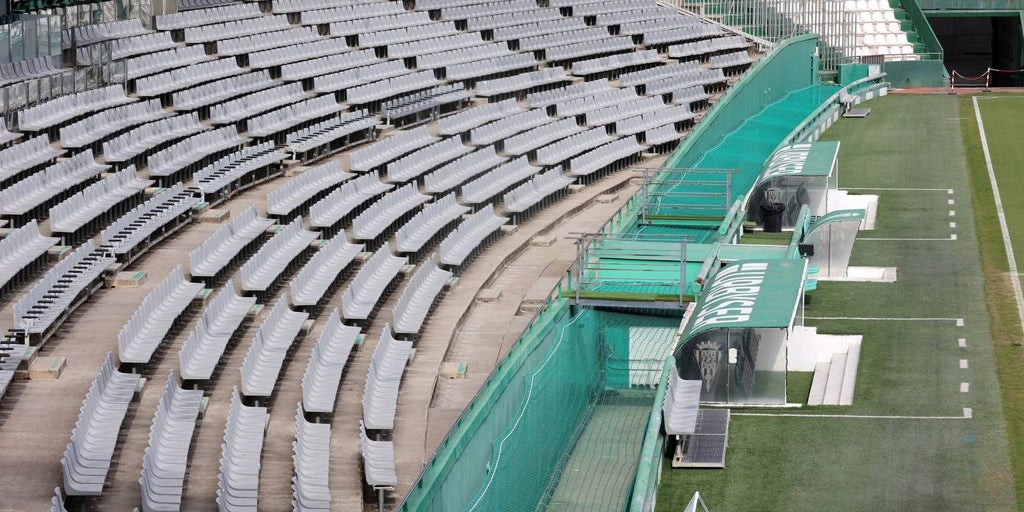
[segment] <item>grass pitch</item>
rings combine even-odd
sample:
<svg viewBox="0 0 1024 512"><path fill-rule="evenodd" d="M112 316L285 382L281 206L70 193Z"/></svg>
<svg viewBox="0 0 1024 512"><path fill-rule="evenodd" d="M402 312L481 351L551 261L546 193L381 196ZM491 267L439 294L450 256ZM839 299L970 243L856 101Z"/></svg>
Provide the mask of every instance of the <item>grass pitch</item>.
<svg viewBox="0 0 1024 512"><path fill-rule="evenodd" d="M991 205L978 190L972 148L963 146L969 135L959 98L948 96L885 96L866 104L873 112L867 119L841 119L822 139L841 140L839 187L880 196L876 231L861 233L860 237L894 239L857 241L851 265L897 266L897 284L821 282L806 307L807 317L848 317L844 320L806 320L823 332L864 335L854 405L777 410L734 410L725 470L681 471L665 466L657 509L678 510L698 490L712 511L820 510L1018 510L1018 501L1007 431L1015 432L1014 410L1024 393L1009 396L1004 378L1002 397L996 367L1022 368L1018 360L1011 362L1001 349L1021 348L999 342L1004 326L991 327L991 299L989 260L998 259L988 228L999 229L986 214ZM791 400L805 397L793 388L808 385L790 381ZM851 318L915 318L932 320L857 320ZM1019 195L1022 207L1017 221L1024 229L1024 195ZM981 211L976 231L974 209ZM965 407L971 410L971 419L964 419ZM1014 130L1000 130L1011 139ZM796 380L810 383L805 375Z"/></svg>

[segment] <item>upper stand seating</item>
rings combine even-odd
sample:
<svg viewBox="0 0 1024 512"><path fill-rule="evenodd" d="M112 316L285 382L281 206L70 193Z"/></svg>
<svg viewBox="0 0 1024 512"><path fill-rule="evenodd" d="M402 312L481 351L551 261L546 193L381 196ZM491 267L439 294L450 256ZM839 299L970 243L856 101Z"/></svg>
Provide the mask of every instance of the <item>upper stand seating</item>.
<svg viewBox="0 0 1024 512"><path fill-rule="evenodd" d="M211 379L214 370L227 345L256 302L256 297L243 297L236 294L233 283L229 282L215 297L209 304L199 320L194 331L190 334L179 352L179 369L182 379L187 380L205 381Z"/></svg>
<svg viewBox="0 0 1024 512"><path fill-rule="evenodd" d="M330 461L331 427L329 423L311 423L305 420L303 412L303 405L301 401L297 406L295 433L295 441L293 445L293 463L295 474L292 479L294 510L299 512L330 511L331 494L328 481Z"/></svg>
<svg viewBox="0 0 1024 512"><path fill-rule="evenodd" d="M393 255L388 242L385 242L361 268L343 294L341 301L344 318L348 320L368 320L382 295L409 260L405 257L398 257Z"/></svg>
<svg viewBox="0 0 1024 512"><path fill-rule="evenodd" d="M50 247L59 242L58 238L44 237L39 231L37 223L34 219L24 225L9 232L6 237L0 239L0 298L13 288L28 280L28 278L45 264L46 255Z"/></svg>
<svg viewBox="0 0 1024 512"><path fill-rule="evenodd" d="M439 250L439 263L446 266L459 267L479 247L484 240L491 236L503 225L510 220L506 217L495 216L493 205L488 204L466 219L441 242Z"/></svg>
<svg viewBox="0 0 1024 512"><path fill-rule="evenodd" d="M321 302L333 285L339 281L344 271L364 249L364 244L353 244L349 242L343 233L339 233L322 246L312 258L303 266L290 283L289 287L292 299L292 305L300 309L313 309Z"/></svg>
<svg viewBox="0 0 1024 512"><path fill-rule="evenodd" d="M575 179L564 175L561 167L554 167L516 188L504 195L503 200L506 212L522 214L556 192L563 190L575 181Z"/></svg>
<svg viewBox="0 0 1024 512"><path fill-rule="evenodd" d="M248 398L269 398L274 390L285 357L308 317L308 313L289 310L287 295L282 295L259 328L241 366L241 391Z"/></svg>
<svg viewBox="0 0 1024 512"><path fill-rule="evenodd" d="M394 446L392 441L371 440L366 433L366 427L363 420L360 420L360 451L363 461L364 477L367 484L375 489L390 489L398 484L398 478L395 469Z"/></svg>
<svg viewBox="0 0 1024 512"><path fill-rule="evenodd" d="M335 407L336 397L346 362L360 334L360 328L342 324L338 311L334 308L324 329L313 348L302 382L302 396L305 411L311 413L332 413Z"/></svg>
<svg viewBox="0 0 1024 512"><path fill-rule="evenodd" d="M248 407L243 404L236 386L233 391L223 443L216 502L220 511L251 511L256 509L257 503L262 450L268 413L266 407Z"/></svg>
<svg viewBox="0 0 1024 512"><path fill-rule="evenodd" d="M200 200L184 190L180 183L165 190L127 213L101 232L100 236L101 244L99 248L100 252L114 255L119 261L130 263L146 252L149 248L188 222L193 214L192 209Z"/></svg>
<svg viewBox="0 0 1024 512"><path fill-rule="evenodd" d="M203 396L203 390L188 390L179 388L173 371L168 373L168 378L150 429L149 440L143 456L140 484L143 512L153 512L179 509L187 466L189 449L199 413Z"/></svg>
<svg viewBox="0 0 1024 512"><path fill-rule="evenodd" d="M311 206L309 212L310 226L328 235L338 232L343 222L364 203L383 194L395 185L381 182L376 173L369 173L345 183L322 199Z"/></svg>
<svg viewBox="0 0 1024 512"><path fill-rule="evenodd" d="M309 248L311 243L319 237L318 233L305 230L302 225L302 219L297 217L294 221L283 227L247 261L241 267L242 289L245 293L255 295L258 301L265 299L269 289L278 282L278 277L293 267L293 263Z"/></svg>
<svg viewBox="0 0 1024 512"><path fill-rule="evenodd" d="M203 288L202 283L192 283L186 280L181 265L177 265L170 273L143 301L118 335L118 358L121 363L148 364L159 345L165 340L170 329Z"/></svg>
<svg viewBox="0 0 1024 512"><path fill-rule="evenodd" d="M363 422L368 429L377 430L393 430L400 383L412 349L413 341L394 340L389 324L384 325L379 342L371 358L362 400L363 412Z"/></svg>
<svg viewBox="0 0 1024 512"><path fill-rule="evenodd" d="M189 254L189 274L194 279L198 279L210 286L218 281L224 270L242 258L248 257L251 248L262 243L262 236L269 227L275 224L275 220L259 217L254 205L252 205L228 223L223 225L200 245Z"/></svg>
<svg viewBox="0 0 1024 512"><path fill-rule="evenodd" d="M453 274L449 271L437 267L437 255L434 254L424 262L410 280L393 310L394 332L400 334L417 334L438 296Z"/></svg>
<svg viewBox="0 0 1024 512"><path fill-rule="evenodd" d="M470 207L458 204L455 193L453 192L430 204L428 204L400 228L396 231L396 238L395 249L397 253L416 253L428 245L435 236L448 234L442 232L445 226L455 221L464 214L470 211Z"/></svg>
<svg viewBox="0 0 1024 512"><path fill-rule="evenodd" d="M107 170L110 166L96 163L90 150L86 150L66 159L62 160L13 184L6 188L0 190L0 215L10 220L13 226L19 226L32 219L45 219L51 207L97 180L101 172Z"/></svg>
<svg viewBox="0 0 1024 512"><path fill-rule="evenodd" d="M297 215L305 215L309 207L343 182L356 176L355 174L344 172L339 161L332 161L313 167L307 168L300 174L267 194L267 215L282 220L290 220Z"/></svg>

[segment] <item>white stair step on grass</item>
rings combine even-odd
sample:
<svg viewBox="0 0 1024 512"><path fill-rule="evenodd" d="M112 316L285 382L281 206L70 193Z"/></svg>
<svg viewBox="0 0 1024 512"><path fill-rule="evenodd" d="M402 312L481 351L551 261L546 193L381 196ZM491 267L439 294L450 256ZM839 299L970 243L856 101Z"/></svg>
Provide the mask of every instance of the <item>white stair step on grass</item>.
<svg viewBox="0 0 1024 512"><path fill-rule="evenodd" d="M838 405L842 388L843 374L845 370L847 359L847 354L843 353L835 353L832 358L831 365L829 370L828 379L825 390L823 405Z"/></svg>
<svg viewBox="0 0 1024 512"><path fill-rule="evenodd" d="M816 365L807 402L808 406L822 405L828 380L830 366L830 362L820 362Z"/></svg>
<svg viewBox="0 0 1024 512"><path fill-rule="evenodd" d="M850 344L847 354L845 368L843 374L839 401L839 405L852 405L853 403L857 372L859 361L860 343Z"/></svg>

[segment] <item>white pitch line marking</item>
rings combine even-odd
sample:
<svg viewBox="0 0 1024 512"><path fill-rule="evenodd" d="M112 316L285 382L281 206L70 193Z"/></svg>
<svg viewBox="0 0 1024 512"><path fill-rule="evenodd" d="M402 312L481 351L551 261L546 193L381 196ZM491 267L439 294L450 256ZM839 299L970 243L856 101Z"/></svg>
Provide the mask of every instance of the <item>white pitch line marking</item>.
<svg viewBox="0 0 1024 512"><path fill-rule="evenodd" d="M964 319L962 318L957 318L956 321L956 326L959 327L963 327L964 325Z"/></svg>
<svg viewBox="0 0 1024 512"><path fill-rule="evenodd" d="M947 189L947 193L950 195L953 195L954 193L954 189Z"/></svg>
<svg viewBox="0 0 1024 512"><path fill-rule="evenodd" d="M955 200L953 199L948 199L948 205L953 205L955 204Z"/></svg>
<svg viewBox="0 0 1024 512"><path fill-rule="evenodd" d="M964 382L960 383L960 392L963 393L968 393L969 391L970 384L967 382Z"/></svg>
<svg viewBox="0 0 1024 512"><path fill-rule="evenodd" d="M856 240L859 241L944 241L955 240L955 238L909 238L887 237L857 237Z"/></svg>
<svg viewBox="0 0 1024 512"><path fill-rule="evenodd" d="M969 363L967 359L960 359L959 361L959 365L960 369L968 369L969 367Z"/></svg>
<svg viewBox="0 0 1024 512"><path fill-rule="evenodd" d="M953 194L953 189L939 188L914 188L892 187L839 187L845 190L857 190L880 191L904 191L929 192L945 191L949 194Z"/></svg>
<svg viewBox="0 0 1024 512"><path fill-rule="evenodd" d="M956 215L955 210L950 210L949 212L949 216L952 217Z"/></svg>
<svg viewBox="0 0 1024 512"><path fill-rule="evenodd" d="M956 229L957 225L957 223L955 222L951 222L950 221L949 226L952 229Z"/></svg>
<svg viewBox="0 0 1024 512"><path fill-rule="evenodd" d="M899 415L854 415L832 414L808 414L786 413L760 413L732 412L730 416L763 417L809 418L824 419L876 419L891 420L895 419L910 420L959 420L970 418L967 411L970 409L964 408L964 415L958 416L921 416Z"/></svg>
<svg viewBox="0 0 1024 512"><path fill-rule="evenodd" d="M958 347L961 348L967 348L967 342L965 338L958 338Z"/></svg>
<svg viewBox="0 0 1024 512"><path fill-rule="evenodd" d="M957 234L953 233L950 237L950 240L957 240Z"/></svg>
<svg viewBox="0 0 1024 512"><path fill-rule="evenodd" d="M972 418L973 413L972 408L966 407L964 408L963 409L963 418L968 419Z"/></svg>
<svg viewBox="0 0 1024 512"><path fill-rule="evenodd" d="M868 321L958 321L956 322L962 321L962 319L949 317L950 318L938 317L805 317L805 319L812 320L845 320Z"/></svg>
<svg viewBox="0 0 1024 512"><path fill-rule="evenodd" d="M1024 293L1021 286L1019 275L1007 224L1006 217L1001 198L984 128L977 97L972 97L973 104L987 170L993 193L996 209L1009 266L1010 276L1018 311L1019 322L1024 328Z"/></svg>

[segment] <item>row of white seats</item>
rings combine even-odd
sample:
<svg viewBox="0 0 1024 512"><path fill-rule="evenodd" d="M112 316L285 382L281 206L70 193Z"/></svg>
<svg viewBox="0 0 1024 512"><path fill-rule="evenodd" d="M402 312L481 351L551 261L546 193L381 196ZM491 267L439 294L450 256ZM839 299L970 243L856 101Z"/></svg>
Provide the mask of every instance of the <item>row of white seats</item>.
<svg viewBox="0 0 1024 512"><path fill-rule="evenodd" d="M198 203L200 199L185 191L182 184L178 183L174 186L166 189L130 211L106 228L100 234L101 250L120 256L131 255L136 248L155 232L185 213Z"/></svg>
<svg viewBox="0 0 1024 512"><path fill-rule="evenodd" d="M498 167L484 175L462 186L460 192L462 202L469 204L478 204L486 202L503 190L534 175L540 169L530 165L527 156L522 156Z"/></svg>
<svg viewBox="0 0 1024 512"><path fill-rule="evenodd" d="M523 155L534 149L554 141L584 131L581 127L577 125L575 118L571 117L547 123L504 139L502 149L505 154L516 155Z"/></svg>
<svg viewBox="0 0 1024 512"><path fill-rule="evenodd" d="M726 50L745 49L750 47L750 42L742 36L738 36L721 37L690 42L679 45L673 45L668 48L668 56L671 58L679 58L702 55Z"/></svg>
<svg viewBox="0 0 1024 512"><path fill-rule="evenodd" d="M727 78L724 73L723 68L709 69L699 68L695 70L687 71L682 74L649 82L645 86L645 95L654 95L670 93L691 88L695 86L703 87L707 85L720 84L726 82Z"/></svg>
<svg viewBox="0 0 1024 512"><path fill-rule="evenodd" d="M183 67L214 59L215 57L206 54L204 48L200 45L179 47L158 52L146 54L137 57L126 59L124 63L124 77L115 75L115 79L122 78L130 80L164 71L170 69Z"/></svg>
<svg viewBox="0 0 1024 512"><path fill-rule="evenodd" d="M313 91L320 92L330 92L348 89L369 83L408 74L409 71L401 60L382 61L373 55L366 53L373 50L364 50L357 53L354 60L350 54L346 54L285 66L285 68L296 68L295 72L289 71L288 79L294 79L302 77L313 76ZM340 71L327 73L327 70L340 68ZM364 61L367 65L351 66Z"/></svg>
<svg viewBox="0 0 1024 512"><path fill-rule="evenodd" d="M857 56L872 56L879 55L884 56L889 60L917 60L918 56L914 55L914 49L912 45L903 45L901 46L886 46L860 47L856 48L855 52Z"/></svg>
<svg viewBox="0 0 1024 512"><path fill-rule="evenodd" d="M358 339L360 332L359 327L342 324L338 309L334 308L312 350L302 381L302 395L304 411L312 413L334 413L337 394L344 369L352 350Z"/></svg>
<svg viewBox="0 0 1024 512"><path fill-rule="evenodd" d="M430 10L436 10L440 9L474 4L479 3L479 0L419 0L415 2L415 7L419 10L423 11Z"/></svg>
<svg viewBox="0 0 1024 512"><path fill-rule="evenodd" d="M643 33L643 43L648 46L655 45L678 43L710 37L718 36L723 33L722 30L713 25L703 24L690 25L677 28L649 32Z"/></svg>
<svg viewBox="0 0 1024 512"><path fill-rule="evenodd" d="M371 357L362 400L363 424L366 428L377 430L393 430L400 383L412 349L413 341L398 340L393 337L390 325L386 323L382 330L379 341Z"/></svg>
<svg viewBox="0 0 1024 512"><path fill-rule="evenodd" d="M91 180L111 166L97 163L93 157L91 150L85 150L67 159L63 159L39 172L34 173L6 188L0 190L0 215L24 215L52 200L69 189Z"/></svg>
<svg viewBox="0 0 1024 512"><path fill-rule="evenodd" d="M597 25L603 26L648 20L659 19L667 17L677 16L679 14L673 9L656 5L638 8L631 8L630 10L610 12L603 12L595 15L595 21Z"/></svg>
<svg viewBox="0 0 1024 512"><path fill-rule="evenodd" d="M127 96L122 86L114 85L60 96L46 102L21 110L17 112L19 130L32 132L41 131L88 113L135 101Z"/></svg>
<svg viewBox="0 0 1024 512"><path fill-rule="evenodd" d="M164 110L159 99L154 99L103 110L81 120L60 128L60 140L63 148L79 148L87 146L117 132L131 127L158 120L175 115Z"/></svg>
<svg viewBox="0 0 1024 512"><path fill-rule="evenodd" d="M653 49L623 54L618 54L606 57L575 62L572 66L572 74L578 76L584 76L607 72L640 65L654 64L661 61L658 51Z"/></svg>
<svg viewBox="0 0 1024 512"><path fill-rule="evenodd" d="M302 90L302 84L294 82L292 83L266 89L213 105L210 109L210 122L216 124L223 124L236 122L279 107L284 105L293 103L309 97L309 94Z"/></svg>
<svg viewBox="0 0 1024 512"><path fill-rule="evenodd" d="M603 39L548 47L543 50L545 59L549 61L559 61L576 60L582 57L593 55L625 52L635 48L633 41L627 37L615 36L609 36Z"/></svg>
<svg viewBox="0 0 1024 512"><path fill-rule="evenodd" d="M532 0L497 0L484 3L483 2L467 5L447 7L440 9L440 19L445 20L463 20L472 18L506 13L527 12L537 9L537 3Z"/></svg>
<svg viewBox="0 0 1024 512"><path fill-rule="evenodd" d="M404 334L417 334L420 330L437 297L452 276L452 272L439 268L437 264L437 254L433 253L419 268L410 279L408 284L403 291L392 312L395 333Z"/></svg>
<svg viewBox="0 0 1024 512"><path fill-rule="evenodd" d="M530 54L508 54L479 60L447 65L446 70L446 78L450 80L462 80L506 73L527 68L535 68L537 64L535 57Z"/></svg>
<svg viewBox="0 0 1024 512"><path fill-rule="evenodd" d="M417 57L417 61L423 55L484 44L485 42L480 34L475 32L465 33L461 32L453 35L415 40L406 42L390 44L387 47L387 55L392 58Z"/></svg>
<svg viewBox="0 0 1024 512"><path fill-rule="evenodd" d="M619 34L642 34L650 32L693 26L701 24L701 21L695 17L682 16L675 15L650 19L631 21L619 21Z"/></svg>
<svg viewBox="0 0 1024 512"><path fill-rule="evenodd" d="M220 512L254 512L257 508L261 457L268 414L267 407L251 407L243 405L237 387L233 390L221 453L216 502Z"/></svg>
<svg viewBox="0 0 1024 512"><path fill-rule="evenodd" d="M393 185L381 181L376 173L368 173L345 183L317 202L310 207L309 215L310 225L315 228L328 228L332 227L358 207L367 201L391 189Z"/></svg>
<svg viewBox="0 0 1024 512"><path fill-rule="evenodd" d="M97 217L105 213L118 203L145 190L153 181L140 178L133 166L129 167L111 175L79 192L51 208L49 213L50 229L52 233L74 233Z"/></svg>
<svg viewBox="0 0 1024 512"><path fill-rule="evenodd" d="M629 136L604 145L574 158L569 163L570 176L583 176L592 174L619 160L638 154L645 148L638 143L635 136Z"/></svg>
<svg viewBox="0 0 1024 512"><path fill-rule="evenodd" d="M385 124L390 124L391 120L398 119L454 103L464 102L468 103L472 96L471 92L460 83L444 85L383 102L381 109L381 115L385 120Z"/></svg>
<svg viewBox="0 0 1024 512"><path fill-rule="evenodd" d="M446 136L459 134L486 123L506 117L520 111L514 98L503 101L483 104L440 118L437 122L436 130L439 135Z"/></svg>
<svg viewBox="0 0 1024 512"><path fill-rule="evenodd" d="M517 113L497 121L473 128L469 132L469 142L474 145L491 144L508 138L517 133L527 130L534 129L552 122L547 113L542 109L533 109L528 111Z"/></svg>
<svg viewBox="0 0 1024 512"><path fill-rule="evenodd" d="M373 240L379 236L396 221L411 210L428 201L431 197L418 191L417 184L412 182L382 197L373 203L352 220L352 235L355 240Z"/></svg>
<svg viewBox="0 0 1024 512"><path fill-rule="evenodd" d="M445 67L450 68L459 64L475 62L505 56L516 55L503 43L487 43L476 46L439 51L431 53L418 54L415 59L417 69L431 69ZM466 72L459 68L454 68L459 72Z"/></svg>
<svg viewBox="0 0 1024 512"><path fill-rule="evenodd" d="M660 79L680 77L702 69L700 65L697 61L685 61L677 63L621 74L618 79L621 86L634 86L652 82Z"/></svg>
<svg viewBox="0 0 1024 512"><path fill-rule="evenodd" d="M519 38L519 51L527 51L542 50L550 47L581 42L600 40L610 37L608 29L601 27L588 27L579 29Z"/></svg>
<svg viewBox="0 0 1024 512"><path fill-rule="evenodd" d="M399 14L406 12L402 4L393 2L368 2L343 5L333 3L313 9L304 9L295 12L299 12L301 24L306 25L327 24L329 23ZM275 12L285 12L277 10L280 2L274 2Z"/></svg>
<svg viewBox="0 0 1024 512"><path fill-rule="evenodd" d="M690 105L697 102L708 100L710 95L702 85L683 87L677 90L671 92L672 98L671 104Z"/></svg>
<svg viewBox="0 0 1024 512"><path fill-rule="evenodd" d="M202 62L183 68L174 69L160 73L143 77L136 80L135 85L136 95L143 97L154 97L192 87L204 83L244 73L247 70L239 66L234 58L223 58L221 59Z"/></svg>
<svg viewBox="0 0 1024 512"><path fill-rule="evenodd" d="M298 256L304 252L319 235L315 232L304 230L302 223L302 218L297 218L282 228L247 261L243 265L241 269L241 278L242 290L254 292L266 291Z"/></svg>
<svg viewBox="0 0 1024 512"><path fill-rule="evenodd" d="M317 166L307 168L300 174L271 191L267 195L267 215L287 216L305 202L326 190L335 188L345 181L355 177L355 174L343 171L339 161L333 160Z"/></svg>
<svg viewBox="0 0 1024 512"><path fill-rule="evenodd" d="M535 162L539 165L548 166L557 164L588 150L614 140L612 136L608 134L604 127L596 127L559 140L537 149L535 156Z"/></svg>
<svg viewBox="0 0 1024 512"><path fill-rule="evenodd" d="M387 489L392 488L398 484L398 478L396 473L393 441L371 440L367 435L364 420L360 420L360 452L363 463L364 479L369 486L376 489Z"/></svg>
<svg viewBox="0 0 1024 512"><path fill-rule="evenodd" d="M259 216L253 204L241 213L237 215L229 222L224 224L198 246L189 253L189 273L192 278L212 279L235 260L244 249L254 243L271 226L275 224L274 220Z"/></svg>
<svg viewBox="0 0 1024 512"><path fill-rule="evenodd" d="M317 306L342 273L364 249L364 244L353 244L349 242L343 233L339 233L322 246L312 258L302 267L288 285L293 306L311 308Z"/></svg>
<svg viewBox="0 0 1024 512"><path fill-rule="evenodd" d="M521 213L532 207L547 197L567 187L576 179L563 175L561 166L557 166L535 177L504 195L503 200L505 212Z"/></svg>
<svg viewBox="0 0 1024 512"><path fill-rule="evenodd" d="M467 218L440 243L438 260L440 264L452 266L460 266L477 248L486 238L490 236L510 219L496 215L492 204L488 204Z"/></svg>
<svg viewBox="0 0 1024 512"><path fill-rule="evenodd" d="M873 11L887 9L891 9L891 7L887 0L846 0L844 3L845 10L849 12L860 11Z"/></svg>
<svg viewBox="0 0 1024 512"><path fill-rule="evenodd" d="M183 140L165 149L155 153L147 158L149 177L169 176L207 156L224 150L244 144L248 139L238 135L237 128L233 125L209 131L203 132Z"/></svg>
<svg viewBox="0 0 1024 512"><path fill-rule="evenodd" d="M7 127L4 119L0 118L0 146L14 141L21 138L23 135L20 133L10 131Z"/></svg>
<svg viewBox="0 0 1024 512"><path fill-rule="evenodd" d="M450 162L424 177L424 191L433 194L444 193L458 186L468 179L505 162L509 158L497 154L494 144L479 149Z"/></svg>
<svg viewBox="0 0 1024 512"><path fill-rule="evenodd" d="M448 36L460 34L452 22L440 23L435 22L429 24L363 33L358 35L358 46L363 47L376 47L392 45L400 43Z"/></svg>
<svg viewBox="0 0 1024 512"><path fill-rule="evenodd" d="M272 10L275 14L282 13L295 13L320 9L324 9L332 7L338 3L333 0L274 0L272 4Z"/></svg>
<svg viewBox="0 0 1024 512"><path fill-rule="evenodd" d="M309 316L306 312L291 310L288 306L288 297L285 293L278 300L258 329L241 365L241 391L247 397L269 398L272 394L287 354Z"/></svg>
<svg viewBox="0 0 1024 512"><path fill-rule="evenodd" d="M710 67L713 69L749 65L752 61L748 52L744 51L729 53L722 55L715 55L710 58Z"/></svg>
<svg viewBox="0 0 1024 512"><path fill-rule="evenodd" d="M873 34L884 37L893 36L897 37L902 36L901 40L906 40L906 32L903 32L901 25L898 21L863 21L858 25L859 31L863 35L868 35Z"/></svg>
<svg viewBox="0 0 1024 512"><path fill-rule="evenodd" d="M674 124L694 119L695 115L690 110L688 103L655 110L638 116L630 117L616 121L615 132L620 135L631 135L657 127L668 124Z"/></svg>
<svg viewBox="0 0 1024 512"><path fill-rule="evenodd" d="M145 34L151 32L141 23L141 19L128 19L101 23L86 24L62 30L63 48L71 48L72 38L76 46L85 46L105 41Z"/></svg>
<svg viewBox="0 0 1024 512"><path fill-rule="evenodd" d="M408 257L399 257L392 254L389 243L385 242L363 265L343 293L341 301L342 307L341 311L345 319L352 320L365 320L369 318L383 293L389 285L408 262Z"/></svg>
<svg viewBox="0 0 1024 512"><path fill-rule="evenodd" d="M558 9L546 8L536 8L529 11L525 11L502 13L498 13L470 18L466 20L467 28L469 30L477 31L522 25L555 20L566 19L562 17ZM496 37L495 39L502 40Z"/></svg>
<svg viewBox="0 0 1024 512"><path fill-rule="evenodd" d="M349 168L354 171L361 172L373 169L401 156L434 142L437 138L431 135L427 126L423 126L410 130L401 131L391 136L377 141L351 153Z"/></svg>
<svg viewBox="0 0 1024 512"><path fill-rule="evenodd" d="M405 253L414 253L420 250L446 225L454 221L471 210L468 206L460 205L456 200L456 196L453 192L438 200L425 206L396 232L395 250L400 254Z"/></svg>
<svg viewBox="0 0 1024 512"><path fill-rule="evenodd" d="M49 248L58 242L58 238L44 237L39 231L37 221L33 219L24 225L9 232L6 237L0 239L0 291L4 288L12 279L26 267L45 255ZM4 332L0 330L0 337Z"/></svg>
<svg viewBox="0 0 1024 512"><path fill-rule="evenodd" d="M178 46L169 32L156 32L124 38L120 38L110 41L110 60L120 60L128 57L170 49ZM88 61L93 64L101 61L97 59Z"/></svg>
<svg viewBox="0 0 1024 512"><path fill-rule="evenodd" d="M229 281L207 306L194 329L183 344L179 352L179 369L182 379L202 381L210 380L215 369L229 342L256 302L256 298L239 296L235 291L233 282Z"/></svg>
<svg viewBox="0 0 1024 512"><path fill-rule="evenodd" d="M672 124L662 126L646 130L644 133L645 144L652 146L672 142L679 141L680 135Z"/></svg>
<svg viewBox="0 0 1024 512"><path fill-rule="evenodd" d="M571 31L587 27L584 18L564 18L559 14L557 18L553 16L548 19L530 22L525 19L522 25L517 22L509 26L500 26L493 29L493 39L499 41L517 40L527 37ZM520 13L517 15L528 16L528 13Z"/></svg>
<svg viewBox="0 0 1024 512"><path fill-rule="evenodd" d="M490 97L517 92L540 86L548 86L562 82L566 82L571 80L565 73L564 69L560 67L550 67L523 73L519 73L506 77L480 81L475 84L475 95L485 97Z"/></svg>
<svg viewBox="0 0 1024 512"><path fill-rule="evenodd" d="M555 104L555 110L558 116L568 118L596 110L602 108L637 100L639 98L634 89L630 88L616 89L618 88L608 88L587 96L565 100Z"/></svg>
<svg viewBox="0 0 1024 512"><path fill-rule="evenodd" d="M182 389L177 384L175 374L171 370L157 406L150 430L148 443L143 456L140 480L142 512L156 512L180 509L189 450L203 399L203 391L199 389Z"/></svg>
<svg viewBox="0 0 1024 512"><path fill-rule="evenodd" d="M638 9L656 6L656 2L652 0L583 0L578 2L570 0L549 0L549 5L555 7L578 7L588 5L593 11L587 14L595 14L603 12L614 12L617 10L627 10ZM582 14L574 12L577 16Z"/></svg>
<svg viewBox="0 0 1024 512"><path fill-rule="evenodd" d="M118 372L114 365L112 354L108 352L82 403L79 416L61 461L65 493L72 496L100 496L110 467L120 428L141 376L137 374L129 374Z"/></svg>
<svg viewBox="0 0 1024 512"><path fill-rule="evenodd" d="M866 46L876 46L887 45L891 46L902 45L911 45L905 33L900 33L898 34L864 34L862 40L862 44Z"/></svg>
<svg viewBox="0 0 1024 512"><path fill-rule="evenodd" d="M617 121L638 115L656 111L665 108L665 104L661 97L641 97L616 104L590 110L584 113L584 118L587 125L592 126L600 126L613 123Z"/></svg>
<svg viewBox="0 0 1024 512"><path fill-rule="evenodd" d="M173 109L180 111L186 111L196 109L208 105L219 103L229 98L279 85L279 83L271 79L268 70L260 71L233 76L194 87L178 91L172 94Z"/></svg>
<svg viewBox="0 0 1024 512"><path fill-rule="evenodd" d="M352 57L356 55L356 51L351 51L343 39L324 39L316 41L309 42L254 52L248 54L248 60L250 68L266 68L293 63L326 55L330 56L347 53Z"/></svg>
<svg viewBox="0 0 1024 512"><path fill-rule="evenodd" d="M345 110L345 106L340 104L330 94L307 99L290 104L280 109L250 118L246 123L246 133L253 137L266 137L286 130L296 125L319 118L327 117Z"/></svg>
<svg viewBox="0 0 1024 512"><path fill-rule="evenodd" d="M388 30L398 28L431 24L428 12L420 12L410 11L408 12L392 13L370 17L345 19L331 22L329 26L329 33L333 36L342 36L359 34L381 30ZM303 16L304 22L308 23L310 16ZM317 23L324 23L322 20Z"/></svg>
<svg viewBox="0 0 1024 512"><path fill-rule="evenodd" d="M574 98L586 96L602 91L607 90L611 87L606 77L602 79L569 85L564 87L543 91L528 94L526 98L526 104L531 107L544 107Z"/></svg>
<svg viewBox="0 0 1024 512"><path fill-rule="evenodd" d="M386 181L397 183L403 183L433 169L442 164L468 153L472 148L463 144L459 137L451 137L426 146L394 160L386 165Z"/></svg>
<svg viewBox="0 0 1024 512"><path fill-rule="evenodd" d="M363 132L371 132L377 124L377 118L363 110L346 113L311 126L288 134L286 138L287 149L293 153L299 153L312 150L330 143L339 139ZM324 111L331 110L330 105L325 105L319 110L307 109L299 114L299 118L312 115L322 116ZM301 111L301 107L292 109L292 111ZM292 120L297 116L293 114Z"/></svg>
<svg viewBox="0 0 1024 512"><path fill-rule="evenodd" d="M124 162L132 159L159 145L178 139L196 134L210 129L210 127L202 123L197 112L159 119L137 127L103 143L103 154L106 161L111 162Z"/></svg>
<svg viewBox="0 0 1024 512"><path fill-rule="evenodd" d="M198 189L204 194L226 194L225 189L243 182L245 178L256 173L258 177L273 166L287 159L287 154L277 149L273 142L266 142L244 148L228 155L201 169L193 175L193 187ZM247 180L251 183L256 180Z"/></svg>
<svg viewBox="0 0 1024 512"><path fill-rule="evenodd" d="M223 56L233 56L304 43L308 43L322 40L315 28L307 27L295 27L268 33L260 33L219 40L216 44L216 54Z"/></svg>
<svg viewBox="0 0 1024 512"><path fill-rule="evenodd" d="M271 15L223 22L215 24L183 27L184 41L191 44L209 42L247 35L271 32L287 29L291 27L286 16L282 15Z"/></svg>
<svg viewBox="0 0 1024 512"><path fill-rule="evenodd" d="M304 406L300 402L297 407L295 440L293 444L293 457L294 475L292 479L293 497L293 510L297 512L329 512L331 500L329 481L331 430L331 423L309 423L304 417Z"/></svg>
<svg viewBox="0 0 1024 512"><path fill-rule="evenodd" d="M114 257L95 253L93 242L89 240L71 253L50 270L23 296L13 305L14 328L23 330L31 334L42 335L63 322L81 292L85 292L104 271L115 261Z"/></svg>
<svg viewBox="0 0 1024 512"><path fill-rule="evenodd" d="M198 9L158 15L154 17L154 23L157 30L165 31L186 28L201 25L217 23L242 19L260 17L262 14L257 4L242 3L204 9Z"/></svg>

